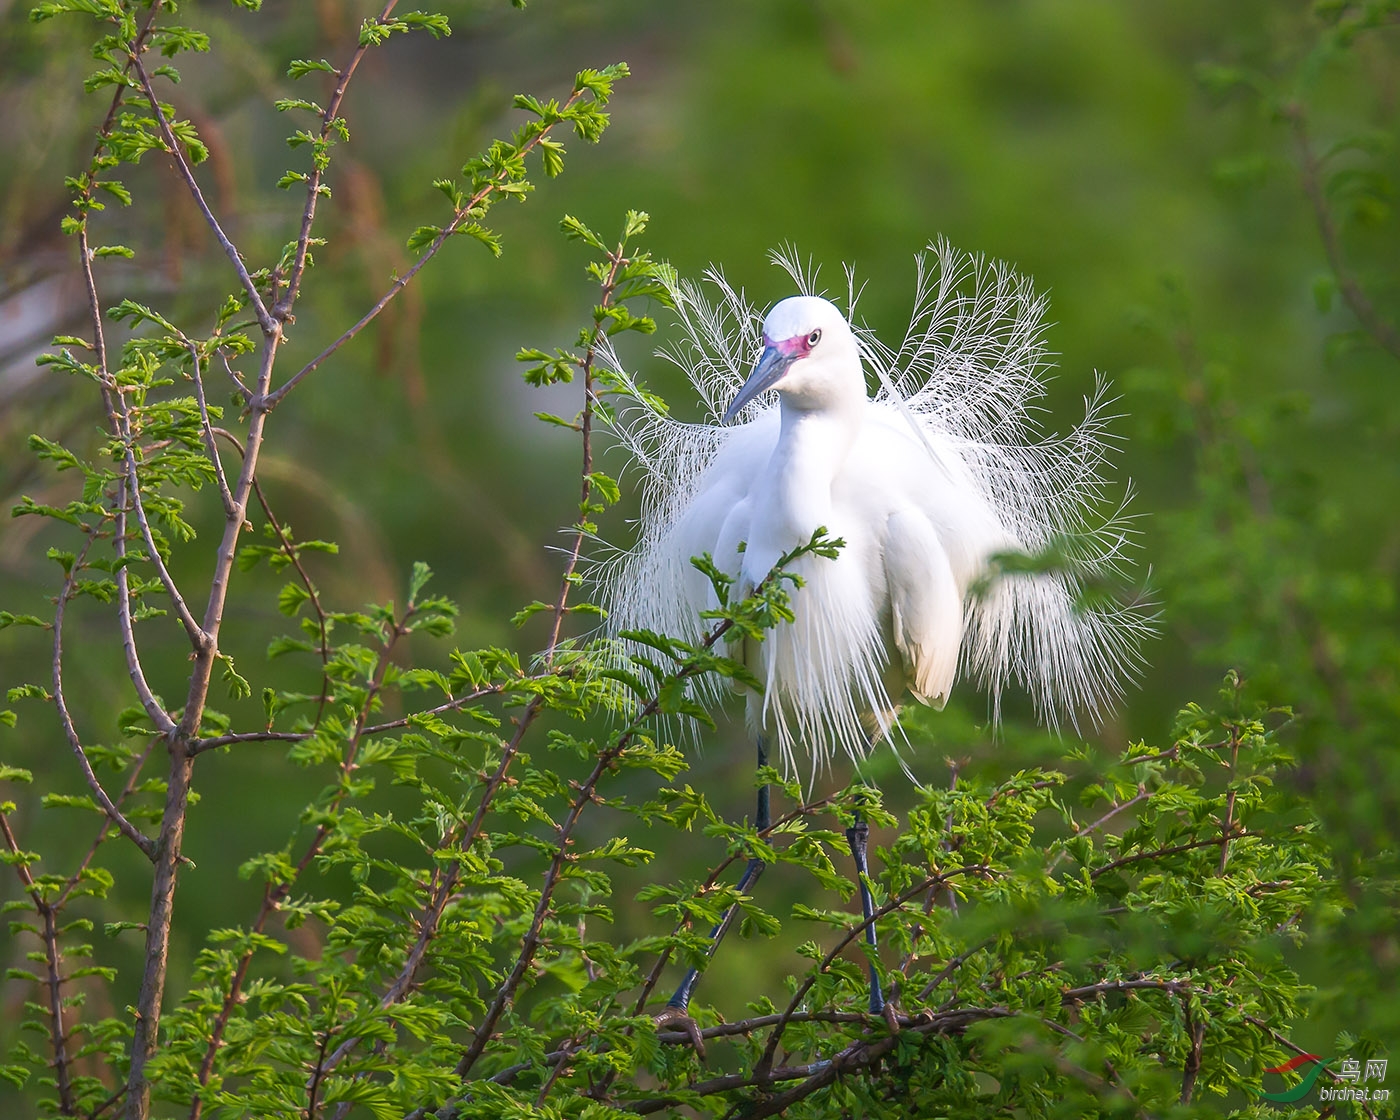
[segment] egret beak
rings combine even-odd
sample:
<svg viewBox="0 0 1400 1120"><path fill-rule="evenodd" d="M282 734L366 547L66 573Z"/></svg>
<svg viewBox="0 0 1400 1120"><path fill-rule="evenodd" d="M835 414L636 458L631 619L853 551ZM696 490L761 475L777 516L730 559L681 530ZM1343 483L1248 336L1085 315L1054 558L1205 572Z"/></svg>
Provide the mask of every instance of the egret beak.
<svg viewBox="0 0 1400 1120"><path fill-rule="evenodd" d="M746 405L778 382L798 355L793 353L785 353L776 346L767 345L752 372L738 394L721 419L721 424L729 425Z"/></svg>

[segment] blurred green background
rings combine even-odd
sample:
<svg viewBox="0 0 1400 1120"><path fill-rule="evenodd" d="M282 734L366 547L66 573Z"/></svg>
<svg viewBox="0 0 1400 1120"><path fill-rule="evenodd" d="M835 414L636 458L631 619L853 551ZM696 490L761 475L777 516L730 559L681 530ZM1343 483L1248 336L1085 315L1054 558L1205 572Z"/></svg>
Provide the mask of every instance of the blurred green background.
<svg viewBox="0 0 1400 1120"><path fill-rule="evenodd" d="M1365 330L1340 290L1305 179L1313 158L1334 254L1384 327L1400 319L1400 237L1393 217L1400 34L1392 4L1109 0L772 0L666 4L606 0L535 0L524 13L500 3L448 3L452 37L402 36L368 56L345 105L353 135L328 177L334 193L283 366L314 355L412 261L404 240L416 225L442 220L443 198L429 185L517 123L513 93L560 94L580 67L628 62L602 145L573 144L564 176L491 216L506 245L499 262L467 238L449 245L394 308L304 384L273 417L262 477L279 512L302 535L339 540L339 558L313 558L329 599L344 608L400 596L408 563L425 559L463 610L458 642L531 648L541 634L508 624L520 604L551 595L560 561L551 551L577 502L575 440L532 419L535 410L572 414L576 386L539 393L520 382L515 349L571 344L593 301L580 249L557 232L566 211L607 233L630 207L650 212L649 248L692 278L713 261L762 304L790 293L768 250L790 242L839 290L846 261L868 282L862 311L882 334L902 331L913 288L913 253L935 236L1014 263L1051 294L1051 346L1061 357L1045 423L1067 427L1102 370L1120 395L1123 476L1134 479L1144 571L1163 612L1144 677L1096 741L1165 743L1177 708L1212 696L1226 668L1238 668L1261 698L1296 708L1297 781L1326 819L1351 908L1314 928L1298 966L1321 990L1303 1045L1325 1048L1342 1025L1400 1042L1394 851L1400 827L1400 641L1395 594L1400 565L1400 352ZM35 463L24 442L32 430L80 447L97 441L99 406L87 389L32 365L50 334L80 330L84 310L70 243L58 233L66 175L85 165L106 95L84 95L86 27L28 23L23 0L0 7L0 499L63 502L78 484ZM274 188L290 157L274 97L308 94L282 76L291 57L343 57L370 5L354 0L268 2L258 17L209 0L187 14L216 41L212 56L181 60L185 81L169 95L212 148L200 179L248 259L264 263L292 236L301 198ZM248 854L279 845L318 777L292 773L273 751L258 747L201 762L174 948L177 974L212 927L250 921L260 892L233 872ZM166 162L153 155L128 179L139 205L97 219L110 238L143 248L134 263L104 266L105 288L203 324L229 286L227 266ZM981 698L964 690L948 716L918 720L918 777L946 781L945 755L996 773L1055 758L1064 745L1011 724L994 740ZM107 736L126 696L112 616L86 606L73 612L72 701L80 724ZM1 606L44 614L57 585L44 551L62 537L33 518L0 524ZM227 614L224 643L256 689L267 637L283 627L267 575L245 576ZM698 753L689 780L734 815L749 811L748 747L735 720ZM3 759L38 771L36 790L77 781L56 726L35 706L3 740ZM18 821L26 847L71 855L86 843L24 793ZM43 634L0 632L0 685L42 678ZM782 947L721 955L722 980L764 986L784 966ZM147 638L157 690L174 696L182 679L181 638L173 624ZM625 353L684 416L695 412L683 388L635 342ZM719 857L700 837L687 853L665 853L655 875L693 874ZM111 908L133 918L146 902L146 879L133 862ZM213 544L204 533L183 579L202 579ZM206 492L193 505L197 525L212 530L217 500ZM627 540L626 501L603 526L612 540ZM2 989L6 1023L26 994L15 982ZM650 929L648 914L619 906L619 921ZM11 938L0 943L8 963L28 947Z"/></svg>

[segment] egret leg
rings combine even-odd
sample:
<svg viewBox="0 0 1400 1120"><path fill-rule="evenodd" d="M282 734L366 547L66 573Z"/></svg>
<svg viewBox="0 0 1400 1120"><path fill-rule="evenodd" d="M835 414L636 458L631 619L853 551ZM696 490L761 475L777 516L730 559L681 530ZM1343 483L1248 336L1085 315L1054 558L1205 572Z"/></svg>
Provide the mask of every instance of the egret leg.
<svg viewBox="0 0 1400 1120"><path fill-rule="evenodd" d="M690 968L667 1004L667 1010L685 1015L701 970L696 968ZM771 827L770 787L765 783L758 787L755 825L760 832ZM750 893L765 867L762 859L750 858L736 886L741 893ZM707 959L711 958L738 913L738 904L729 908L710 933L711 943ZM761 770L768 762L766 742L760 737L757 741L757 765Z"/></svg>
<svg viewBox="0 0 1400 1120"><path fill-rule="evenodd" d="M869 828L863 814L857 809L852 827L845 832L856 868L858 885L861 897L863 917L866 921L865 938L872 951L878 947L877 935L873 918L875 908L872 894L868 885L869 872L867 858L867 851ZM869 1009L872 1014L882 1014L886 1006L878 974L872 962L869 968L870 989Z"/></svg>

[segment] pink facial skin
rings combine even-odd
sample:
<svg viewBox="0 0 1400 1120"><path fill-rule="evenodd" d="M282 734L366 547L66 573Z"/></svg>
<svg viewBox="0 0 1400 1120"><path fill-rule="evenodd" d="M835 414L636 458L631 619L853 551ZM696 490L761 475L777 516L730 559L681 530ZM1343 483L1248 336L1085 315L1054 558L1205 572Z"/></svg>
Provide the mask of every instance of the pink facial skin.
<svg viewBox="0 0 1400 1120"><path fill-rule="evenodd" d="M793 361L799 360L806 357L810 352L812 348L809 341L810 335L802 334L783 340L775 341L770 339L765 332L763 339L765 347L772 347L785 357Z"/></svg>

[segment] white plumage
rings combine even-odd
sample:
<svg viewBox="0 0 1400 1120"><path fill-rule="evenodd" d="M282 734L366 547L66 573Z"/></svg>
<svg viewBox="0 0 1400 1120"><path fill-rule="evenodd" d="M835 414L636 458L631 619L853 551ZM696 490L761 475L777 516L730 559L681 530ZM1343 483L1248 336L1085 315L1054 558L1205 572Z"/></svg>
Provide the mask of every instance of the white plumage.
<svg viewBox="0 0 1400 1120"><path fill-rule="evenodd" d="M814 294L815 280L789 255L777 257L804 295L778 303L765 319L716 272L707 276L714 300L699 285L674 288L681 340L662 353L687 373L712 422L687 425L640 402L618 412L613 429L644 475L639 541L600 566L601 598L613 633L644 628L698 640L714 592L689 560L706 552L747 591L820 525L847 542L835 560L807 555L795 565L805 584L792 596L795 619L741 652L766 689L748 700L748 719L793 773L800 746L819 767L839 748L857 759L895 730L898 706L907 694L935 707L943 705L960 674L971 677L990 693L994 715L1008 682L1025 688L1046 720L1097 713L1113 701L1138 660L1138 641L1151 625L1140 609L1108 599L1083 603L1088 585L1117 575L1129 536L1119 504L1105 510L1107 443L1102 386L1086 404L1086 419L1064 437L1044 436L1032 414L1048 373L1043 298L1007 265L963 254L941 241L917 257L917 284L910 328L898 350L887 347L855 321L856 286L848 273L846 312ZM867 393L866 370L880 381L873 400ZM743 423L725 426L733 401Z"/></svg>

